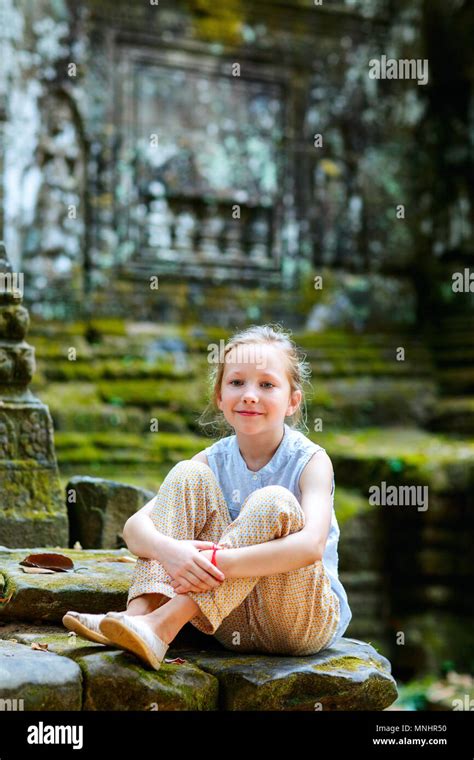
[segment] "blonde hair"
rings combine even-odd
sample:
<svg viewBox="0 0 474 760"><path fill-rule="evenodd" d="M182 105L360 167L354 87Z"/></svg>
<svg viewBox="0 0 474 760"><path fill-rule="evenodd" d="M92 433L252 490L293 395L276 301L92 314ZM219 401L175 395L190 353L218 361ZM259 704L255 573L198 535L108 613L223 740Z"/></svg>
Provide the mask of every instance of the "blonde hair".
<svg viewBox="0 0 474 760"><path fill-rule="evenodd" d="M209 374L208 383L208 404L198 419L198 424L208 432L208 427L212 427L222 436L232 434L234 431L225 418L217 403L223 377L227 354L235 347L239 345L268 343L281 349L286 359L286 371L292 393L297 390L301 390L302 398L297 409L292 415L290 427L297 429L304 424L305 428L307 415L304 387L304 383L308 382L311 375L311 367L306 360L306 355L302 354L291 338L291 332L283 329L282 325L275 324L253 325L232 335L225 345L223 351L219 352L219 359L212 364ZM205 421L208 415L215 415L212 419Z"/></svg>

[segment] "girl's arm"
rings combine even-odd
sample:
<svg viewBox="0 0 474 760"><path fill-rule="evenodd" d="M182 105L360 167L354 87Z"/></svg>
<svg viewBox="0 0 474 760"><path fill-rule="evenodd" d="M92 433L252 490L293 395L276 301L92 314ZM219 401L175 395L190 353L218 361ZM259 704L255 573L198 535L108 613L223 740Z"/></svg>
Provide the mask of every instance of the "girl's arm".
<svg viewBox="0 0 474 760"><path fill-rule="evenodd" d="M247 577L255 577L283 573L313 564L315 560L313 545L308 534L301 530L287 536L260 544L236 548L225 548L216 552L215 559L218 567L224 574L226 578ZM211 560L213 550L204 550L204 555Z"/></svg>
<svg viewBox="0 0 474 760"><path fill-rule="evenodd" d="M331 525L332 503L333 467L330 459L326 452L319 450L307 463L300 477L301 504L305 517L305 522L302 529L285 537L246 547L224 549L216 553L216 562L226 577L254 577L286 572L310 565L322 559ZM212 551L205 550L206 557L212 558Z"/></svg>
<svg viewBox="0 0 474 760"><path fill-rule="evenodd" d="M129 518L126 522L122 533L124 541L131 552L137 556L152 559L159 559L163 549L172 545L177 540L165 535L158 531L151 519L150 515L153 509L156 496L143 507ZM192 459L208 464L206 455L202 452L198 452Z"/></svg>
<svg viewBox="0 0 474 760"><path fill-rule="evenodd" d="M171 545L175 540L157 530L150 516L154 505L155 497L136 513L135 513L127 520L123 529L123 538L129 550L138 557L153 559L157 560L159 559L164 547Z"/></svg>

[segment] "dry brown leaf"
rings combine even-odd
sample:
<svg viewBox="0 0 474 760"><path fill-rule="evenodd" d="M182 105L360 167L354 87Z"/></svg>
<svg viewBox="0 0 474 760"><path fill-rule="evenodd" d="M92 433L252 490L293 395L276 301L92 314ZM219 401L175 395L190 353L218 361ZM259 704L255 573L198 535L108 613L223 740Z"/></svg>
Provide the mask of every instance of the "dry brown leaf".
<svg viewBox="0 0 474 760"><path fill-rule="evenodd" d="M74 568L74 564L70 557L63 554L49 553L38 553L28 555L25 559L18 563L22 566L46 568L54 571L65 572Z"/></svg>
<svg viewBox="0 0 474 760"><path fill-rule="evenodd" d="M33 642L31 644L31 649L42 651L48 651L48 645L47 643Z"/></svg>

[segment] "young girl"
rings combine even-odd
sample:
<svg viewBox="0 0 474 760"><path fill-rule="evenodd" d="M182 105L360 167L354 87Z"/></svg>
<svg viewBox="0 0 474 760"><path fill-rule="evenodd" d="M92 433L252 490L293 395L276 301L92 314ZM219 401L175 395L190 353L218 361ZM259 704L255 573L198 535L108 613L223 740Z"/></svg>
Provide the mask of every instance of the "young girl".
<svg viewBox="0 0 474 760"><path fill-rule="evenodd" d="M334 473L329 455L294 427L300 422L304 383L311 371L289 336L279 325L251 326L231 338L211 370L212 408L221 412L218 421L233 432L188 460L177 463L164 479L156 497L126 522L123 534L129 550L138 556L125 611L97 615L69 612L63 619L65 626L90 639L129 650L158 670L173 639L188 621L205 634L212 634L227 650L303 656L330 647L345 632L352 617L345 591L338 577L338 525L334 509ZM284 422L291 417L293 426Z"/></svg>

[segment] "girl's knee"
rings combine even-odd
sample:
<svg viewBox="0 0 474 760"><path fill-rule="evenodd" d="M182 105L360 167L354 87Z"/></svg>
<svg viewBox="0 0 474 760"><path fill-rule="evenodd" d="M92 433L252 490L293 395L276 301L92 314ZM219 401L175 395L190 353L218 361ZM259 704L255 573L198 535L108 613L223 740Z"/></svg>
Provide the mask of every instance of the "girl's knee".
<svg viewBox="0 0 474 760"><path fill-rule="evenodd" d="M275 512L279 513L284 512L300 517L304 515L301 506L295 496L290 490L283 486L277 485L269 485L254 491L248 498L246 505L256 509L260 514L264 511Z"/></svg>
<svg viewBox="0 0 474 760"><path fill-rule="evenodd" d="M181 460L173 466L166 476L165 481L175 480L182 481L187 479L206 478L213 475L211 468L206 464L197 460Z"/></svg>

